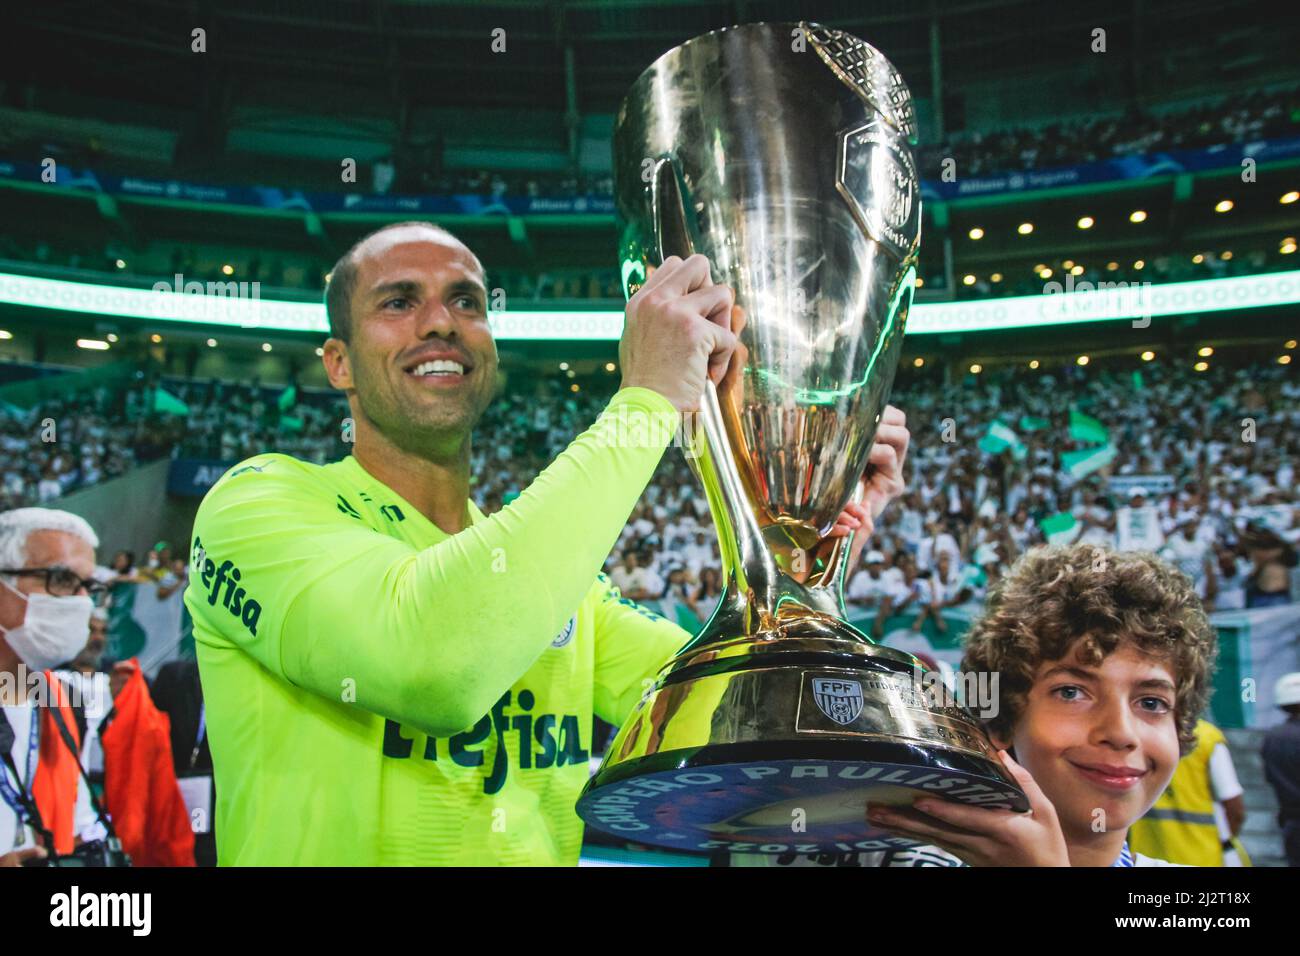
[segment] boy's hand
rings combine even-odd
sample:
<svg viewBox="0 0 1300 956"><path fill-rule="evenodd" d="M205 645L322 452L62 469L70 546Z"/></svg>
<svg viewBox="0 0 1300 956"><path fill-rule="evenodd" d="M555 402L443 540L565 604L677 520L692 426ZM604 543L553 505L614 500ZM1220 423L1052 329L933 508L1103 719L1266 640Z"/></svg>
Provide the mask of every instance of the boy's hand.
<svg viewBox="0 0 1300 956"><path fill-rule="evenodd" d="M1017 867L1071 866L1067 849L1054 807L1027 771L1015 762L1006 751L998 751L1003 763L1028 796L1031 810L1027 813L969 806L936 798L922 798L915 801L913 810L868 806L867 822L901 835L937 846L960 858L971 866L1013 866Z"/></svg>
<svg viewBox="0 0 1300 956"><path fill-rule="evenodd" d="M888 502L902 494L906 489L903 477L903 468L910 440L910 433L906 426L905 414L895 406L887 405L884 409L862 481L864 495L861 503L849 503L839 517L827 537L838 538L856 531L849 563L850 573L857 569L861 552L874 531L874 520L880 516Z"/></svg>

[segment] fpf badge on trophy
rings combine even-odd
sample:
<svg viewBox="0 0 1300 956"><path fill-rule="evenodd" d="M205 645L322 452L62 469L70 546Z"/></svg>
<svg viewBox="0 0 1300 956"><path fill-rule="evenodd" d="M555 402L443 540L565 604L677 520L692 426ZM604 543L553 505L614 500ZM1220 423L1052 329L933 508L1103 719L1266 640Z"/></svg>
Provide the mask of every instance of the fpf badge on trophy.
<svg viewBox="0 0 1300 956"><path fill-rule="evenodd" d="M666 52L639 77L619 108L613 136L622 275L643 276L671 255L705 254L744 312L740 372L707 387L700 412L689 418L688 459L704 490L719 538L725 586L716 610L701 630L664 668L621 726L576 807L587 824L633 841L691 852L844 852L910 844L866 823L867 802L905 806L924 793L975 805L1025 810L1029 806L975 718L947 695L913 655L877 643L848 622L842 594L851 539L828 536L845 505L861 496L860 482L894 379L915 284L921 214L913 105L905 84L883 55L856 37L813 24L754 24L708 33Z"/></svg>

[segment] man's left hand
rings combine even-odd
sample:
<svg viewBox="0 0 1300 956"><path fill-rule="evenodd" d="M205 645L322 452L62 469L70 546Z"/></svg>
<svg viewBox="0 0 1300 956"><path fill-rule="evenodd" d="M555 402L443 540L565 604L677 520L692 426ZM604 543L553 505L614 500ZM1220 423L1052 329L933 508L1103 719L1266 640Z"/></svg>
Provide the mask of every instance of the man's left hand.
<svg viewBox="0 0 1300 956"><path fill-rule="evenodd" d="M857 568L862 551L874 531L874 521L883 511L888 502L902 494L906 489L903 477L903 468L910 440L910 433L906 427L905 414L895 406L887 405L883 413L862 480L864 492L861 503L849 503L839 517L828 536L833 538L855 533L849 563L850 573Z"/></svg>

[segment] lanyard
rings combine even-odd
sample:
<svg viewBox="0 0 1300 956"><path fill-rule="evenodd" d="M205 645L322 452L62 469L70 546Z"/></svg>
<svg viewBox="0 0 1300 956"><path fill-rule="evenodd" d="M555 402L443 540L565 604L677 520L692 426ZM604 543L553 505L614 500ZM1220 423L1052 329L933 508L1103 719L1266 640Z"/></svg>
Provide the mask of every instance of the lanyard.
<svg viewBox="0 0 1300 956"><path fill-rule="evenodd" d="M9 782L9 772L6 766L0 768L0 795L8 806L13 809L21 824L28 823L30 818L17 792ZM25 790L30 786L39 738L39 711L32 708L28 752L25 766L26 782L21 779L15 781L16 785Z"/></svg>
<svg viewBox="0 0 1300 956"><path fill-rule="evenodd" d="M205 734L206 710L205 701L200 706L200 711L198 727L194 746L192 751L189 766L192 770L197 762L203 738Z"/></svg>

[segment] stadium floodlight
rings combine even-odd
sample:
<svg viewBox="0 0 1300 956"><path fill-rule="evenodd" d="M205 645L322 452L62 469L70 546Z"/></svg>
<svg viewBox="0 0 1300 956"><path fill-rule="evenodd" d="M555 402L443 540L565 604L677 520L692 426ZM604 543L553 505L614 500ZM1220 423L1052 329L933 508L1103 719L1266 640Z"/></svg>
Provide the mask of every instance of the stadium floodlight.
<svg viewBox="0 0 1300 956"><path fill-rule="evenodd" d="M1114 321L1300 304L1300 270L1291 271L1170 283L1078 281L1069 275L1060 295L1048 292L1059 282L1047 283L1046 294L985 298L956 302L913 302L905 331L910 335L968 332ZM147 321L152 326L174 324L240 328L264 333L285 332L327 337L328 325L323 303L157 291L0 273L0 304ZM489 318L495 338L502 341L617 341L622 334L623 312L619 310L490 311Z"/></svg>

